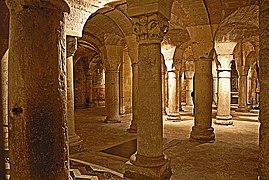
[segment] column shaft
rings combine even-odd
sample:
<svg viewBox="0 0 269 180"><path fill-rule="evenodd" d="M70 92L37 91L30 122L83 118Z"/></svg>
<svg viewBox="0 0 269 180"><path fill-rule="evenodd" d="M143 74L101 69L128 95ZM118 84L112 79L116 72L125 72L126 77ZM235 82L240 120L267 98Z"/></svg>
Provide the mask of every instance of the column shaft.
<svg viewBox="0 0 269 180"><path fill-rule="evenodd" d="M233 124L232 117L230 114L231 95L231 88L230 84L231 78L231 70L229 69L218 69L218 78L219 76L218 83L219 87L218 88L219 92L218 93L218 97L217 114L216 118L217 118L215 123L217 124L221 124L228 125Z"/></svg>
<svg viewBox="0 0 269 180"><path fill-rule="evenodd" d="M194 97L195 99L195 113L194 126L192 127L192 131L190 137L194 140L210 142L214 142L215 136L214 132L214 128L212 126L212 105L213 91L212 64L212 59L207 59L203 58L205 59L198 59L195 63L195 89Z"/></svg>
<svg viewBox="0 0 269 180"><path fill-rule="evenodd" d="M138 106L137 107L138 97L138 67L136 63L133 63L132 66L132 121L129 129L127 130L132 133L136 133L137 131L137 122L138 114L137 110Z"/></svg>
<svg viewBox="0 0 269 180"><path fill-rule="evenodd" d="M190 77L186 77L186 106L193 106L193 100L191 94L193 90L193 75Z"/></svg>
<svg viewBox="0 0 269 180"><path fill-rule="evenodd" d="M268 19L269 15L269 2L266 0L261 0L260 5L260 11L259 22L260 28L259 41L260 47L259 56L260 70L259 74L260 80L260 110L259 119L260 123L259 140L259 157L260 161L259 166L259 172L260 178L265 180L269 179L269 126L268 120L269 114L269 97L268 93L269 85L269 69L268 71L269 64L268 59L269 53L268 48L269 28L268 30L269 23Z"/></svg>
<svg viewBox="0 0 269 180"><path fill-rule="evenodd" d="M120 93L119 100L119 114L122 115L126 112L125 111L124 97L125 99L124 94L124 62L123 62L120 67L119 74L119 95Z"/></svg>
<svg viewBox="0 0 269 180"><path fill-rule="evenodd" d="M162 118L161 85L161 76L160 51L160 44L139 44L139 60L138 73L140 78L138 80L138 85L139 89L138 94L138 142L138 148L137 153L141 156L156 158L162 158L163 156L162 150L163 138ZM137 158L137 162L139 163L140 158ZM142 162L145 163L151 163L149 162ZM160 162L164 164L164 161Z"/></svg>
<svg viewBox="0 0 269 180"><path fill-rule="evenodd" d="M107 113L107 116L105 122L120 122L119 119L119 71L115 70L114 71L110 70L107 70L105 73L105 101Z"/></svg>
<svg viewBox="0 0 269 180"><path fill-rule="evenodd" d="M78 135L76 133L75 126L74 107L74 72L74 61L73 57L76 50L76 38L72 37L67 37L67 43L68 47L67 52L68 50L66 62L67 80L67 118L68 134L69 146L70 154L74 153L79 152L83 149L82 146L82 141Z"/></svg>
<svg viewBox="0 0 269 180"><path fill-rule="evenodd" d="M165 72L163 69L162 74L162 112L165 116L166 112L165 101L165 86L166 88L165 84L166 80L165 82Z"/></svg>
<svg viewBox="0 0 269 180"><path fill-rule="evenodd" d="M178 101L178 78L177 73L173 70L168 72L168 92L169 96L168 109L168 120L180 120Z"/></svg>
<svg viewBox="0 0 269 180"><path fill-rule="evenodd" d="M10 134L10 152L11 174L12 179L45 179L68 179L67 165L68 151L67 145L66 108L66 84L65 47L64 25L61 21L63 20L63 11L68 11L68 5L63 1L51 1L47 2L33 1L20 1L21 4L7 1L10 11L10 30L9 53L9 90Z"/></svg>
<svg viewBox="0 0 269 180"><path fill-rule="evenodd" d="M93 87L93 83L92 76L91 74L87 74L86 77L86 82L87 86L86 91L86 95L88 99L88 106L91 106L92 104L92 97L93 91L92 93Z"/></svg>
<svg viewBox="0 0 269 180"><path fill-rule="evenodd" d="M238 109L236 109L236 111L245 112L249 111L248 110L247 103L247 75L240 75L239 78L238 91L239 89L238 99L239 97L238 102Z"/></svg>
<svg viewBox="0 0 269 180"><path fill-rule="evenodd" d="M182 89L182 78L181 73L179 76L178 74L177 86L178 92L177 90L178 98L178 110L181 111L182 111L181 99Z"/></svg>

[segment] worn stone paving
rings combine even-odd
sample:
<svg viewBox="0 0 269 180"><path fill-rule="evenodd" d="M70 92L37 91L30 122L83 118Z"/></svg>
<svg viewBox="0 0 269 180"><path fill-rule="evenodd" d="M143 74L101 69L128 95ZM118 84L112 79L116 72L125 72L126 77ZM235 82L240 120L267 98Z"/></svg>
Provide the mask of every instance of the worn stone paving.
<svg viewBox="0 0 269 180"><path fill-rule="evenodd" d="M175 122L166 120L166 116L164 116L164 152L171 160L171 165L173 174L171 180L206 179L213 180L218 179L222 180L239 179L257 179L258 173L258 128L259 130L258 114L240 113L232 111L234 122L232 126L214 125L216 140L214 143L201 143L189 141L189 137L194 118L191 111L184 111L180 113L182 121ZM104 123L105 115L105 108L93 108L91 109L80 109L75 111L76 121L76 132L84 141L86 151L72 155L72 157L78 159L105 167L121 174L124 174L125 164L128 158L113 154L105 153L104 150L111 148L130 141L136 138L136 134L132 134L127 132L131 119L131 115L124 115L120 117L121 123L111 124Z"/></svg>
<svg viewBox="0 0 269 180"><path fill-rule="evenodd" d="M171 178L173 180L181 179L186 180L192 179L219 180L257 179L258 173L258 131L259 127L258 114L252 113L239 113L232 111L234 122L232 126L213 125L215 130L216 138L215 143L201 143L189 141L189 134L193 125L193 116L191 111L181 111L182 121L176 122L166 120L166 116L164 116L164 151L171 160L171 165L173 174ZM94 180L108 180L113 179L117 180L124 179L123 176L125 167L125 163L128 159L126 155L134 150L133 143L136 138L136 134L126 132L132 115L122 115L120 119L122 123L112 124L103 123L105 111L104 108L93 108L91 109L82 109L76 110L76 122L77 132L83 140L86 151L71 155L70 174L73 180L91 179ZM9 171L9 162L7 158L6 166ZM117 150L122 152L113 152L113 148ZM10 179L8 174L6 179Z"/></svg>
<svg viewBox="0 0 269 180"><path fill-rule="evenodd" d="M95 180L119 180L123 179L123 175L119 173L106 168L105 168L89 163L74 159L71 159L70 162L70 180L88 180L86 179Z"/></svg>

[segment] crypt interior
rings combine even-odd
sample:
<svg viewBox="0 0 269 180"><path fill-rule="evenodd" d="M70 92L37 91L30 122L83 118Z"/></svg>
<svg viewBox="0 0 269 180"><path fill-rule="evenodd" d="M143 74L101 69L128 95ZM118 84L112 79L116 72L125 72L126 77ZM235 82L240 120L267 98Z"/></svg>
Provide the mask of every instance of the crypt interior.
<svg viewBox="0 0 269 180"><path fill-rule="evenodd" d="M263 0L99 0L0 0L0 51L1 89L0 118L3 125L0 131L0 179L24 180L28 179L63 180L87 179L98 180L113 179L164 180L168 179L177 180L201 179L210 180L247 180L256 179L269 180L269 43L269 1Z"/></svg>

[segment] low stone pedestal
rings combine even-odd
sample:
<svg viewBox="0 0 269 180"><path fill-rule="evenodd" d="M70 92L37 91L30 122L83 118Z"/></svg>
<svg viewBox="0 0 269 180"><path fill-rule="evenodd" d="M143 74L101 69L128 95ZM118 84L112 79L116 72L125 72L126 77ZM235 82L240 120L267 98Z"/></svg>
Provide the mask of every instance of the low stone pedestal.
<svg viewBox="0 0 269 180"><path fill-rule="evenodd" d="M83 140L76 134L74 135L69 135L69 153L72 154L73 154L87 150L83 147Z"/></svg>
<svg viewBox="0 0 269 180"><path fill-rule="evenodd" d="M233 123L232 116L230 115L226 116L216 116L216 120L214 122L215 124L224 125L232 125Z"/></svg>
<svg viewBox="0 0 269 180"><path fill-rule="evenodd" d="M106 118L104 122L107 123L121 123L121 121L117 119L110 119Z"/></svg>
<svg viewBox="0 0 269 180"><path fill-rule="evenodd" d="M239 112L249 112L251 110L247 107L239 107L234 111Z"/></svg>
<svg viewBox="0 0 269 180"><path fill-rule="evenodd" d="M164 165L155 167L144 167L135 165L130 162L130 159L126 164L126 169L124 175L125 178L137 179L142 180L169 180L172 174L170 166L170 161L168 160Z"/></svg>
<svg viewBox="0 0 269 180"><path fill-rule="evenodd" d="M172 121L181 121L181 119L180 114L169 114L167 118L167 120Z"/></svg>
<svg viewBox="0 0 269 180"><path fill-rule="evenodd" d="M190 140L195 141L204 142L208 142L213 143L215 140L214 128L204 129L197 128L196 126L193 126L192 129L190 136Z"/></svg>

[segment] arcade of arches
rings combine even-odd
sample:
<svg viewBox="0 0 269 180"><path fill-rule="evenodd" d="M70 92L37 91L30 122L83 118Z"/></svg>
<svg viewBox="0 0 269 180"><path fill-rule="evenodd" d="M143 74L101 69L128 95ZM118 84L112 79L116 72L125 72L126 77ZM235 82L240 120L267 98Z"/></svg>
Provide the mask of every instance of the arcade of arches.
<svg viewBox="0 0 269 180"><path fill-rule="evenodd" d="M67 179L75 176L73 170L73 161L78 160L111 169L123 179L269 179L269 97L268 93L269 83L269 20L269 1L263 0L134 0L1 0L0 12L1 102L1 123L5 126L1 128L0 179L12 177L12 179Z"/></svg>

